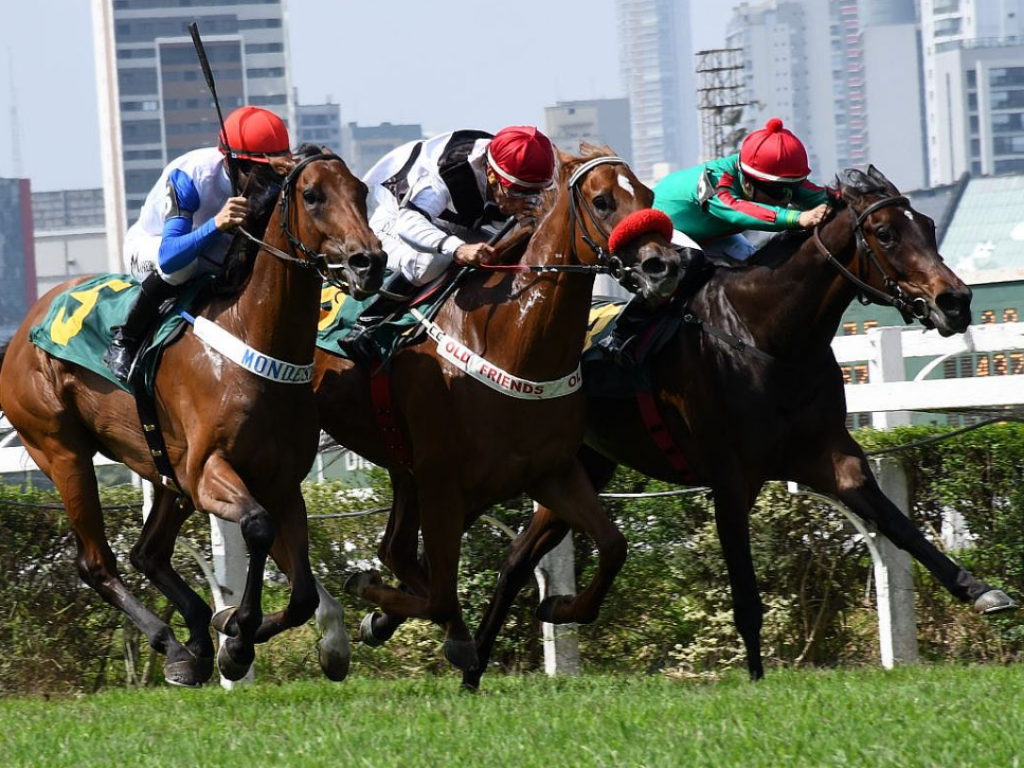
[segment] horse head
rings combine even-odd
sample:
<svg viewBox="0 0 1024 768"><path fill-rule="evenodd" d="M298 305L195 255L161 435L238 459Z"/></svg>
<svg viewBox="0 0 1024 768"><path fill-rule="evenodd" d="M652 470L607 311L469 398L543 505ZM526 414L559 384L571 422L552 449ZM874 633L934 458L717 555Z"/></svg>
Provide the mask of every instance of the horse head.
<svg viewBox="0 0 1024 768"><path fill-rule="evenodd" d="M306 145L297 150L297 163L284 180L279 205L280 225L294 252L317 268L326 280L340 285L356 299L363 299L375 293L382 285L386 256L378 239L369 227L366 200L368 191L366 185L352 173L342 159L325 148Z"/></svg>
<svg viewBox="0 0 1024 768"><path fill-rule="evenodd" d="M859 277L878 293L865 292L872 298L895 306L908 322L917 319L927 328L936 328L943 337L964 332L971 322L971 290L946 265L938 251L933 219L914 210L909 202L884 175L873 166L869 166L866 173L855 169L844 170L838 180L842 198L849 207L860 261Z"/></svg>
<svg viewBox="0 0 1024 768"><path fill-rule="evenodd" d="M652 190L639 181L627 164L607 147L598 148L583 142L581 146L582 156L576 158L559 151L560 169L557 207L563 202L567 206L573 253L580 263L608 267L612 275L628 290L639 294L650 303L658 304L673 296L681 276L681 256L671 244L672 224L666 215L651 208L654 198Z"/></svg>

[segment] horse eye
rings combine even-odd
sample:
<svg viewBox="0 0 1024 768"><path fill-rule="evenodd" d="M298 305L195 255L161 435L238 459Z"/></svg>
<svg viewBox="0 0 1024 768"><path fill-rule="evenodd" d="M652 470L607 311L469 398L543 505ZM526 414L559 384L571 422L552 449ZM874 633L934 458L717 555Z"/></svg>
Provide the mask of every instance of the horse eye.
<svg viewBox="0 0 1024 768"><path fill-rule="evenodd" d="M318 191L314 188L306 188L302 193L305 203L312 206L322 202L322 198Z"/></svg>
<svg viewBox="0 0 1024 768"><path fill-rule="evenodd" d="M612 209L611 201L609 199L606 195L600 195L594 198L593 203L594 206L597 211L602 213L606 213Z"/></svg>
<svg viewBox="0 0 1024 768"><path fill-rule="evenodd" d="M879 227L874 233L881 244L888 245L893 242L894 238L892 231L886 227Z"/></svg>

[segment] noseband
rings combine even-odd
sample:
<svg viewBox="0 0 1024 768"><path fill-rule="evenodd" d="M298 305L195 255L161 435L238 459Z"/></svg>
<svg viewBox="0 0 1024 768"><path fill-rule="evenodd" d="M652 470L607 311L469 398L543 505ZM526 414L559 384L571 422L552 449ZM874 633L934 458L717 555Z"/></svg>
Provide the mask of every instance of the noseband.
<svg viewBox="0 0 1024 768"><path fill-rule="evenodd" d="M870 275L872 264L878 271L888 292L878 290L844 266L834 257L820 239L820 225L815 227L813 234L813 241L816 248L844 278L858 288L858 300L863 304L868 304L872 298L878 302L895 308L907 319L914 318L921 320L928 316L927 302L921 297L908 301L897 281L890 277L882 265L877 255L864 236L863 226L869 216L879 209L896 205L904 205L910 208L910 200L904 196L891 196L874 202L854 218L852 224L858 255L867 257L867 270Z"/></svg>
<svg viewBox="0 0 1024 768"><path fill-rule="evenodd" d="M327 254L313 251L300 241L290 229L291 208L299 175L305 167L314 162L323 161L327 162L335 160L343 162L340 157L332 153L317 153L304 158L294 166L282 182L278 205L280 227L288 242L292 253L288 253L277 248L254 236L243 228L239 227L241 234L267 252L284 261L294 263L303 268L316 271L326 282L343 289L348 287L347 282L330 277L330 270L340 265L328 261ZM297 251L303 254L305 258L299 258L292 254Z"/></svg>

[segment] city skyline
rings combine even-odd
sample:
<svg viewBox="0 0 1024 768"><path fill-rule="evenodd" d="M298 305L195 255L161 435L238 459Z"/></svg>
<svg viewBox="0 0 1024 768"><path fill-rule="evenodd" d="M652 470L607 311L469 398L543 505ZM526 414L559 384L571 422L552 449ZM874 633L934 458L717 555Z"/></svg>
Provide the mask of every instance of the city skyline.
<svg viewBox="0 0 1024 768"><path fill-rule="evenodd" d="M344 3L325 10L310 0L286 0L292 82L298 89L298 103L322 103L328 96L341 105L342 121L370 125L382 122L422 124L428 133L463 127L494 129L513 123L543 124L545 108L561 100L611 98L625 95L620 81L614 0L568 0L557 4L520 0L511 19L503 9L463 0L448 0L442 7L400 2L403 23L395 24L395 5ZM100 187L101 179L91 4L75 0L59 0L63 24L50 24L54 4L18 4L0 35L0 109L5 117L0 123L0 177L29 177L34 191ZM726 0L710 10L695 10L690 24L694 50L723 44L726 23L737 0ZM454 71L447 66L453 46L442 46L442 53L430 53L428 42L447 38L434 30L450 30L453 17L474 57L473 66ZM13 63L22 168L16 170L12 157L11 88ZM345 31L379 28L388 40ZM466 95L478 91L487 95L476 103ZM501 42L489 31L501 23ZM424 78L431 60L438 73ZM525 71L529 84L514 81ZM43 67L37 63L41 55L51 59ZM358 77L345 77L346 71L358 72ZM503 77L512 83L502 89Z"/></svg>

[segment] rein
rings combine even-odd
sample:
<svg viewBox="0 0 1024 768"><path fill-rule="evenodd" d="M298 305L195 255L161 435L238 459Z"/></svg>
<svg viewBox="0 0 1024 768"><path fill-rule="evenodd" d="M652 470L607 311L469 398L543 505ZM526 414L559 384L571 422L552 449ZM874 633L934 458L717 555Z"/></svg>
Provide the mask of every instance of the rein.
<svg viewBox="0 0 1024 768"><path fill-rule="evenodd" d="M910 201L904 196L893 196L876 201L853 219L852 227L856 239L857 253L868 256L868 273L873 264L880 274L888 292L877 289L839 262L823 243L820 237L820 225L815 227L813 234L813 242L816 248L839 273L845 279L856 287L859 293L858 299L864 304L869 303L869 297L882 304L894 307L908 318L924 319L928 314L927 304L921 297L908 302L898 283L888 275L875 252L867 242L863 232L863 225L870 214L882 208L897 205L910 206Z"/></svg>
<svg viewBox="0 0 1024 768"><path fill-rule="evenodd" d="M302 268L315 271L328 283L342 289L350 288L347 281L330 277L330 270L341 265L329 262L327 254L313 251L300 241L290 229L291 206L299 174L305 167L314 162L335 160L342 161L340 157L333 153L317 153L303 158L288 174L283 181L278 205L280 226L290 246L292 253L288 253L256 237L242 227L237 228L239 233L252 243L281 260L296 264ZM293 255L296 250L304 254L304 259Z"/></svg>
<svg viewBox="0 0 1024 768"><path fill-rule="evenodd" d="M573 172L567 183L567 188L570 194L570 233L572 241L572 258L578 261L578 255L576 249L576 229L578 224L582 239L596 254L598 263L594 265L575 264L563 265L525 265L521 264L505 265L478 265L479 268L495 271L519 273L551 273L608 274L629 290L627 283L631 270L625 267L619 259L597 243L590 235L589 229L580 212L581 205L597 234L607 241L609 234L602 226L589 203L582 195L580 184L591 169L603 164L619 164L628 166L625 160L616 156L601 156L585 162Z"/></svg>

